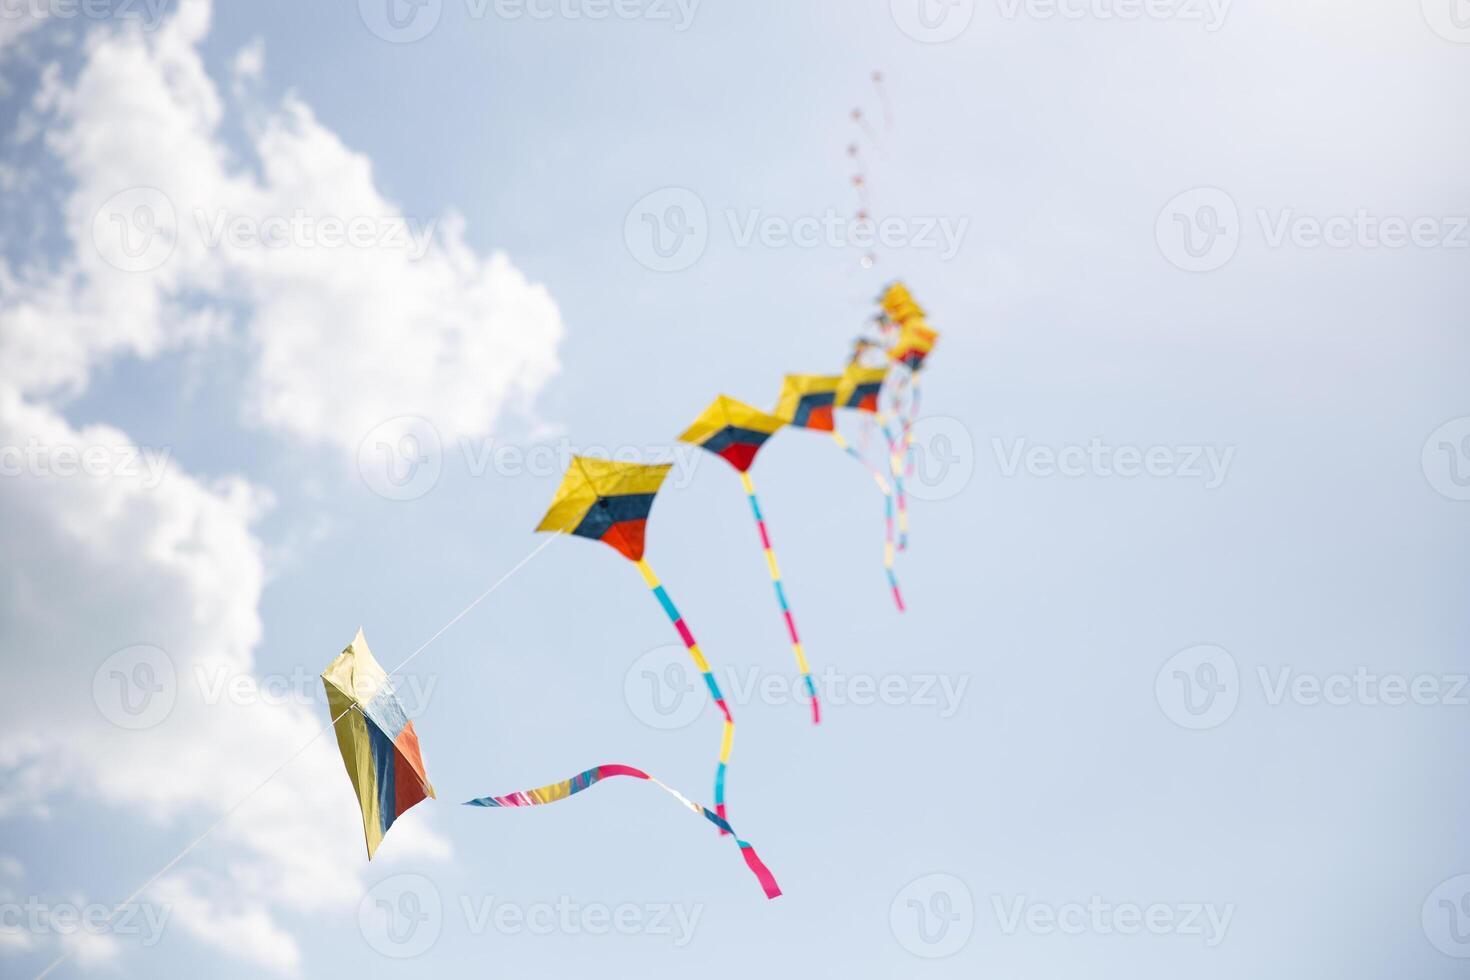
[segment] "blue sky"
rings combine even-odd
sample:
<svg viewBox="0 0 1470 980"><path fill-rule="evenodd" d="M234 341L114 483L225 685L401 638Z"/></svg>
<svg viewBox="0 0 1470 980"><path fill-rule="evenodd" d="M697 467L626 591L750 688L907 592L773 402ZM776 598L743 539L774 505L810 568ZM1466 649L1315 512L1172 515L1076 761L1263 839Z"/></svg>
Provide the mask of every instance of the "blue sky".
<svg viewBox="0 0 1470 980"><path fill-rule="evenodd" d="M1470 411L1465 390L1470 139L1457 108L1470 57L1453 5L1080 2L571 4L427 3L407 22L422 38L385 40L381 4L138 4L98 17L52 2L0 20L0 443L1 655L21 694L0 731L0 951L7 975L118 976L466 975L492 969L732 976L763 970L950 976L1458 975L1470 948L1470 800L1463 783ZM440 799L403 816L369 866L314 677L360 628L391 669L544 541L531 533L561 476L540 462L591 447L680 462L653 512L648 552L736 703L730 813L787 893L766 903L729 843L649 786L611 784L537 812L464 809L460 800L548 783L603 761L639 766L706 803L719 726L714 713L655 686L684 655L633 568L600 544L558 538L417 656L400 677ZM813 433L781 432L754 469L806 647L830 704L821 728L809 726L736 473L673 440L716 393L770 406L784 372L838 370L883 281L911 284L944 338L926 374L912 543L898 566L910 612L890 608L881 571L881 500L859 467ZM851 142L863 146L874 211L898 229L869 270L852 242ZM208 829L210 833L109 931L67 930L64 910L111 907ZM379 441L398 447L419 436L432 477L386 495ZM117 708L140 664L173 681L149 724ZM660 272L643 219L693 231ZM134 255L113 235L142 209L167 230ZM278 245L209 236L299 214ZM355 217L372 240L333 248L314 235ZM58 447L93 448L96 467L68 469ZM834 229L839 245L783 242L809 228ZM869 73L883 70L891 125Z"/></svg>

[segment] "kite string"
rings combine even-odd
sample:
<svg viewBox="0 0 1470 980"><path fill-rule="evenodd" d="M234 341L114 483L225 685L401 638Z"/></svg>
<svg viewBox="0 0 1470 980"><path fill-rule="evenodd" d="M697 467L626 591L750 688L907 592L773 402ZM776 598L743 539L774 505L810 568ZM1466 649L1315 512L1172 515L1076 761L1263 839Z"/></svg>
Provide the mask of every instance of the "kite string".
<svg viewBox="0 0 1470 980"><path fill-rule="evenodd" d="M726 817L725 780L733 742L734 726L732 714L707 661L682 616L646 559L638 558L636 564L645 581L679 634L693 662L702 675L713 700L722 713L724 718L722 738L716 772L714 795L716 812L722 819Z"/></svg>
<svg viewBox="0 0 1470 980"><path fill-rule="evenodd" d="M811 703L813 724L820 724L820 704L792 613L786 597L778 563L771 544L768 531L752 479L747 471L741 470L740 475L750 503L779 605L787 627L795 658Z"/></svg>
<svg viewBox="0 0 1470 980"><path fill-rule="evenodd" d="M114 907L114 911L100 928L106 930L129 903L166 874L280 773L304 753L324 734L351 711L354 705L349 706L299 746L290 756L240 798L165 864ZM390 672L390 676L398 672L446 631L514 575L556 538L552 535L520 561L416 649ZM76 947L71 945L36 976L34 980L41 980L70 958Z"/></svg>

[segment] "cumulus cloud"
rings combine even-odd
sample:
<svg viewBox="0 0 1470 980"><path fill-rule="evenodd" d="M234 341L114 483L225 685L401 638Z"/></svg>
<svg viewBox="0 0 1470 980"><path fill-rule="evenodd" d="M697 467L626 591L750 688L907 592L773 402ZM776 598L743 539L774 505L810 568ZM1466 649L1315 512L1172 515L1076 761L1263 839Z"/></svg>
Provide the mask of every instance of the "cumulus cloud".
<svg viewBox="0 0 1470 980"><path fill-rule="evenodd" d="M19 139L36 139L51 163L16 179L64 187L59 221L67 248L18 267L0 266L0 489L0 641L14 688L28 692L0 717L0 819L42 819L77 801L107 813L112 838L126 840L130 820L184 841L267 776L277 773L209 837L188 865L153 884L140 899L168 906L177 931L280 974L301 969L292 923L305 913L357 902L364 868L359 818L321 706L221 697L203 678L254 676L266 569L255 522L274 503L269 491L241 477L202 482L173 460L138 456L127 432L67 421L56 402L83 391L97 368L124 355L144 359L240 331L249 357L247 420L299 441L355 453L362 438L387 418L427 416L446 437L483 435L508 411L530 412L533 398L555 371L562 328L556 303L500 253L482 254L468 246L460 218L414 221L377 189L369 159L348 147L297 97L243 112L249 152L243 160L221 138L230 109L205 70L197 48L209 29L210 4L187 0L155 31L113 24L92 27L76 73L45 72ZM421 820L402 820L380 853L385 859L448 857L450 846ZM264 52L254 44L233 61L234 98L245 98L265 70ZM118 936L77 939L76 958L100 963L116 954ZM35 951L33 937L0 936L0 950ZM167 710L139 725L136 713L166 702Z"/></svg>
<svg viewBox="0 0 1470 980"><path fill-rule="evenodd" d="M369 158L349 148L298 98L245 112L252 159L236 163L219 133L227 110L196 49L209 27L210 4L192 0L156 31L117 29L96 33L75 81L45 84L36 97L36 110L47 122L44 143L73 185L61 215L72 250L62 262L13 272L0 305L0 375L27 392L48 395L80 390L95 364L122 353L149 358L171 347L207 341L238 321L250 340L249 420L308 442L329 444L351 453L378 423L403 415L427 416L446 437L485 435L508 409L529 414L535 395L558 370L557 347L563 331L558 308L545 288L531 282L501 253L480 255L466 243L460 218L410 216L377 189ZM233 61L237 83L260 77L263 51L252 43Z"/></svg>
<svg viewBox="0 0 1470 980"><path fill-rule="evenodd" d="M52 409L24 401L13 391L0 390L0 446L38 448L27 456L8 453L0 486L0 535L7 543L7 561L0 566L0 649L32 652L7 664L12 683L29 693L1 718L0 812L45 817L54 799L79 797L165 828L198 828L201 817L212 819L288 760L293 760L213 833L208 844L226 867L159 880L145 899L174 906L174 921L188 933L276 969L295 969L299 951L277 916L280 908L303 911L354 902L361 892L361 827L332 737L318 737L327 721L324 710L284 698L223 696L217 678L252 677L261 624L257 609L265 578L261 544L250 528L270 497L239 478L206 485L169 463L155 485L144 468L126 465L132 449L125 434L107 425L74 429ZM389 856L446 857L449 845L412 820L383 845ZM89 469L75 463L88 452L107 465Z"/></svg>

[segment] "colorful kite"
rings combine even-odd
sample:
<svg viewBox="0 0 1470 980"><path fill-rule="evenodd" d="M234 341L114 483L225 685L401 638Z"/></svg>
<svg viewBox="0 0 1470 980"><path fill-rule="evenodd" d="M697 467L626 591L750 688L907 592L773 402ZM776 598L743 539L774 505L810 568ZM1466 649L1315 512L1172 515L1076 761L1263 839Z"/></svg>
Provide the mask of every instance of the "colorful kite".
<svg viewBox="0 0 1470 980"><path fill-rule="evenodd" d="M911 477L915 467L913 443L920 402L920 371L938 339L938 332L929 327L922 309L902 282L893 282L879 298L880 320L895 336L889 350L889 360L908 369L892 387L892 409L900 424L904 472ZM906 544L906 529L900 540L901 551ZM908 397L907 411L902 407L905 393Z"/></svg>
<svg viewBox="0 0 1470 980"><path fill-rule="evenodd" d="M537 788L513 793L505 796L489 796L467 801L466 805L497 808L534 806L555 802L579 793L606 778L620 776L636 778L652 782L674 797L692 811L703 816L721 830L722 835L728 834L735 840L748 867L757 878L767 898L772 899L782 894L773 876L750 844L739 837L726 819L693 801L644 771L632 767L612 764L599 766L581 773L568 780Z"/></svg>
<svg viewBox="0 0 1470 980"><path fill-rule="evenodd" d="M396 819L423 799L436 797L427 779L414 724L406 716L386 673L372 655L360 629L352 643L321 674L340 750L360 805L369 860Z"/></svg>
<svg viewBox="0 0 1470 980"><path fill-rule="evenodd" d="M861 400L855 380L850 389L845 386L854 368L850 368L847 375L785 375L774 415L790 425L815 431L827 432L844 451L867 469L884 496L886 537L884 552L884 568L897 608L902 612L905 608L894 567L894 495L889 483L880 470L869 462L835 427L834 407L847 407L839 402L840 398ZM878 371L880 387L883 372Z"/></svg>
<svg viewBox="0 0 1470 980"><path fill-rule="evenodd" d="M725 720L716 774L714 795L717 816L726 818L725 778L733 740L733 718L723 694L689 628L644 557L646 522L656 495L672 464L646 465L574 456L550 507L536 530L540 532L567 533L603 541L635 563L644 579L679 634Z"/></svg>
<svg viewBox="0 0 1470 980"><path fill-rule="evenodd" d="M813 724L821 722L819 701L785 591L762 511L749 470L760 447L786 423L781 419L721 394L679 438L683 441L697 445L723 458L739 473L753 513L780 609L787 628L795 658L810 700Z"/></svg>

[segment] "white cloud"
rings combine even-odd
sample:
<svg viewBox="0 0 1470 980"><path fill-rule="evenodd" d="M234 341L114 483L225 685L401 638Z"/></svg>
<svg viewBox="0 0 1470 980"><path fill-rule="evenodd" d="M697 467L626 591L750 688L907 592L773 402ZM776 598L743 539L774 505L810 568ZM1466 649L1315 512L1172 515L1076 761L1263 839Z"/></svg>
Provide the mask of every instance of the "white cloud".
<svg viewBox="0 0 1470 980"><path fill-rule="evenodd" d="M273 968L294 969L300 953L278 915L354 903L361 894L362 842L355 801L330 734L315 739L327 722L325 712L298 704L213 698L196 679L196 667L250 675L262 627L257 610L265 575L261 544L250 529L269 496L237 478L206 487L172 464L155 486L144 472L62 476L44 470L16 472L13 457L0 487L0 538L7 543L7 559L0 567L0 649L28 652L6 664L13 684L29 693L0 717L0 813L43 815L58 797L95 797L112 816L110 839L126 829L118 813L160 825L181 844L302 748L310 745L210 836L205 852L228 861L228 872L192 870L182 879L162 879L144 898L178 904L173 913L184 931ZM154 660L149 683L173 677L177 694L171 709L153 728L123 729L102 665L119 647L156 646L167 658ZM126 434L105 425L73 429L53 411L0 388L0 446L128 446ZM387 856L447 857L448 845L415 816L398 825L384 846ZM255 948L252 939L270 939L268 951ZM94 944L85 951L105 956L107 946Z"/></svg>
<svg viewBox="0 0 1470 980"><path fill-rule="evenodd" d="M524 411L555 371L562 326L555 302L500 254L481 255L466 244L462 220L447 215L414 247L324 247L291 233L282 248L211 239L220 216L254 222L305 215L319 233L324 219L366 219L418 229L375 185L370 160L346 147L299 98L243 110L250 151L240 160L220 136L228 110L197 53L212 12L207 0L185 0L158 31L116 24L94 27L74 78L48 66L15 140L40 139L52 163L5 173L8 187L61 189L65 254L15 269L0 263L0 446L130 448L127 434L105 425L71 426L49 402L84 390L94 369L124 354L146 359L243 328L250 354L248 419L299 440L355 453L359 440L387 417L427 415L445 437L484 435L506 411ZM279 973L298 971L302 959L292 931L299 914L357 902L365 869L357 807L330 734L319 738L326 713L299 705L210 700L193 680L196 668L250 675L262 629L258 609L265 578L264 548L251 527L272 495L240 478L202 483L169 461L160 480L146 471L67 476L31 467L0 477L0 642L14 686L29 693L0 717L0 818L43 818L78 801L107 814L110 841L128 842L135 822L181 845L306 744L307 748L213 833L187 865L154 884L142 899L167 905L180 932ZM119 728L99 704L112 677L101 667L116 650L141 644L161 649L178 694L166 718L143 730ZM379 856L446 859L450 847L417 812L394 827ZM263 48L252 43L232 63L235 99L257 90L265 65ZM115 955L126 937L102 936L73 948L78 961L100 962ZM36 949L31 937L0 936L0 950ZM164 260L144 247L145 271L127 246L161 243ZM138 222L151 213L160 236L143 237ZM107 206L122 191L127 208Z"/></svg>
<svg viewBox="0 0 1470 980"><path fill-rule="evenodd" d="M208 29L209 3L192 0L157 32L116 30L96 35L75 82L44 86L36 107L49 121L45 144L75 185L64 206L63 222L73 250L58 266L18 271L0 303L0 376L34 394L78 390L96 363L124 352L148 358L170 347L209 340L232 318L243 322L254 358L247 415L251 420L306 441L331 444L350 454L381 421L402 415L425 415L447 437L486 435L508 408L528 413L534 397L559 368L556 351L563 330L558 309L545 288L529 282L504 254L479 255L465 243L462 221L452 214L433 221L405 215L377 189L369 159L345 146L301 100L289 96L274 110L247 108L253 160L237 164L218 133L226 108L195 47ZM265 60L254 44L234 59L237 81L259 76ZM330 244L351 234L360 244Z"/></svg>

